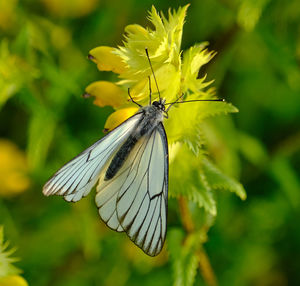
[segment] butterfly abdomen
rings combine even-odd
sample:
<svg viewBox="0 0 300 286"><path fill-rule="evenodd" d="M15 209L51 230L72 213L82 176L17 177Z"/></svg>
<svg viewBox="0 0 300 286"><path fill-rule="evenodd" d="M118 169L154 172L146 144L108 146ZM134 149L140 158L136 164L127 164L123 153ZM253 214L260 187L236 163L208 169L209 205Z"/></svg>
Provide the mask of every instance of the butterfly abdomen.
<svg viewBox="0 0 300 286"><path fill-rule="evenodd" d="M138 123L135 130L129 136L114 156L106 171L105 178L106 181L112 179L118 171L123 165L125 161L136 144L140 138L147 135L152 133L153 129L158 125L158 123L162 121L162 112L153 106L148 106L143 108L142 112L143 114L142 120Z"/></svg>
<svg viewBox="0 0 300 286"><path fill-rule="evenodd" d="M117 172L122 166L124 162L127 158L130 153L130 152L134 147L138 140L138 139L135 135L130 135L114 156L106 172L105 176L105 180L107 180L112 179Z"/></svg>

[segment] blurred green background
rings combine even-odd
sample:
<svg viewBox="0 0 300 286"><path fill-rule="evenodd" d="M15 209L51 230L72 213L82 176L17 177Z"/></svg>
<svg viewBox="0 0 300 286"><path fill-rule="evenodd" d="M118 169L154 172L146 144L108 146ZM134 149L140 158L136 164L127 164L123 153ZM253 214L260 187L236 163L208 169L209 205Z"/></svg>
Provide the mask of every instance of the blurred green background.
<svg viewBox="0 0 300 286"><path fill-rule="evenodd" d="M300 158L300 0L252 0L148 1L128 0L120 1L88 0L0 0L0 225L4 226L5 238L18 248L14 255L21 259L16 265L23 270L22 275L30 285L76 286L85 285L173 285L172 266L165 251L156 258L149 258L133 245L126 236L110 231L99 219L92 195L75 204L68 204L60 198L47 198L42 195L42 186L51 175L68 160L102 136L102 127L112 108L100 108L92 104L92 100L81 97L87 84L100 79L115 80L112 74L98 71L95 64L87 60L88 50L101 45L116 46L122 44L122 34L125 26L134 23L147 25L146 15L152 4L160 11L167 13L168 8L176 8L191 2L183 32L182 48L186 49L197 42L210 41L209 48L219 52L201 73L208 73L208 79L213 79L219 97L224 98L240 109L239 113L210 120L218 129L208 141L212 154L217 141L221 168L230 175L239 179L249 195L244 202L230 193L222 192L217 193L218 213L204 246L219 285L299 285L300 274L300 182L299 178ZM170 199L169 229L179 225L176 200ZM195 285L206 285L198 272Z"/></svg>

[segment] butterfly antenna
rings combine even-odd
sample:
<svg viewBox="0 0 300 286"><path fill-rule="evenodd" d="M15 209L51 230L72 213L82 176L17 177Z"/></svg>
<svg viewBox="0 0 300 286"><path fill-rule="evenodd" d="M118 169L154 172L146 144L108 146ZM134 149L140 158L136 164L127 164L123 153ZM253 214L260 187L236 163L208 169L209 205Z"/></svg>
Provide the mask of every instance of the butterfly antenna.
<svg viewBox="0 0 300 286"><path fill-rule="evenodd" d="M148 77L149 83L149 103L151 106L152 98L151 99L152 96L151 81L150 76L149 75Z"/></svg>
<svg viewBox="0 0 300 286"><path fill-rule="evenodd" d="M168 112L168 111L174 104L179 103L187 103L192 102L207 101L223 102L225 102L225 99L206 99L200 100L202 99L196 100L191 100L183 101L179 102L179 99L184 95L181 95L175 102L167 103L164 104L167 105L171 105L167 108L166 112Z"/></svg>
<svg viewBox="0 0 300 286"><path fill-rule="evenodd" d="M142 105L141 105L135 101L133 99L130 93L130 88L128 88L128 94L130 98L130 101L139 106L140 107L142 107Z"/></svg>
<svg viewBox="0 0 300 286"><path fill-rule="evenodd" d="M160 100L161 98L161 96L157 81L155 76L154 72L150 59L149 55L148 50L146 47L145 50L148 60L153 76L155 82L159 97Z"/></svg>
<svg viewBox="0 0 300 286"><path fill-rule="evenodd" d="M184 93L182 93L181 96L178 97L174 102L165 104L166 105L171 105L167 108L166 112L168 112L171 107L175 104L179 102L179 101L184 95Z"/></svg>

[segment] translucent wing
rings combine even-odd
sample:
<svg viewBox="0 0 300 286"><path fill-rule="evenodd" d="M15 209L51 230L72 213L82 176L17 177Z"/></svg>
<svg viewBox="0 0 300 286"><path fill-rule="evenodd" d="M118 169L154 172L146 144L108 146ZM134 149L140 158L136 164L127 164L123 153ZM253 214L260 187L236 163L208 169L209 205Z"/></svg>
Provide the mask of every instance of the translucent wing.
<svg viewBox="0 0 300 286"><path fill-rule="evenodd" d="M43 188L43 192L46 196L53 195L60 195L64 196L65 200L74 202L79 200L88 194L99 178L99 175L103 168L122 144L128 137L140 119L141 117L141 113L137 113L116 128L104 137L95 143L76 157L66 164L52 176Z"/></svg>
<svg viewBox="0 0 300 286"><path fill-rule="evenodd" d="M97 189L96 202L99 209L99 214L109 227L117 231L125 231L132 241L142 249L147 254L153 256L157 255L162 249L166 235L167 213L168 187L168 148L166 135L162 124L160 123L149 136L141 137L131 152L124 164L118 172L112 179L105 181L104 178L105 174L101 175Z"/></svg>

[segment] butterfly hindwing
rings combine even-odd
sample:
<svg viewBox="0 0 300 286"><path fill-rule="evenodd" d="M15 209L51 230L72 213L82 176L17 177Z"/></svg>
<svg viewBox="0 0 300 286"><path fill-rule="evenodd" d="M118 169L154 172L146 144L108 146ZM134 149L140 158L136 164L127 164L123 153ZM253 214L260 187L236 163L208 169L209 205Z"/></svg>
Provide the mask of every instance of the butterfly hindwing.
<svg viewBox="0 0 300 286"><path fill-rule="evenodd" d="M101 176L97 189L96 202L99 209L99 214L109 227L117 231L125 231L132 241L142 249L146 253L152 256L157 255L161 250L163 246L166 234L167 207L168 191L168 148L166 135L162 123L158 125L151 134L140 138L129 155L124 164L114 177L108 181L104 181L104 175Z"/></svg>

